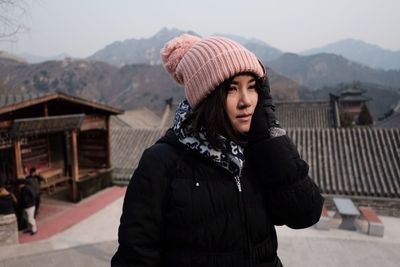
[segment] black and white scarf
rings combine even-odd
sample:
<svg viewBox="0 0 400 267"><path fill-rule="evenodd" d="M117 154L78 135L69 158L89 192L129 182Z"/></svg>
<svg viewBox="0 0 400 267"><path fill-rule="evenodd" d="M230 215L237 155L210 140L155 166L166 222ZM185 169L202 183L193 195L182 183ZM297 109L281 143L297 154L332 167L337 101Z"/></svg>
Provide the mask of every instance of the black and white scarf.
<svg viewBox="0 0 400 267"><path fill-rule="evenodd" d="M211 145L207 139L205 128L201 126L200 132L197 137L194 133L191 121L186 121L192 112L192 110L187 100L183 100L178 106L175 115L173 130L181 143L182 143L190 149L196 151L205 157L210 159L236 176L240 175L244 162L243 147L228 139L220 135L219 134L219 139L222 148L218 150L211 146ZM183 122L185 122L184 127Z"/></svg>

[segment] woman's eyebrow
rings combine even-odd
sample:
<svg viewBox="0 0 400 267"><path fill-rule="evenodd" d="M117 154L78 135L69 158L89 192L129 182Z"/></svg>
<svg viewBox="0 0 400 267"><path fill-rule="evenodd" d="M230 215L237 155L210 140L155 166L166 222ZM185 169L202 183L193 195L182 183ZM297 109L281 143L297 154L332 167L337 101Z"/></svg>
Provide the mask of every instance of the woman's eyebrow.
<svg viewBox="0 0 400 267"><path fill-rule="evenodd" d="M237 85L240 83L237 81L233 81L232 80L231 85L234 84L232 85ZM253 77L249 82L248 80L248 84L255 82L255 80Z"/></svg>

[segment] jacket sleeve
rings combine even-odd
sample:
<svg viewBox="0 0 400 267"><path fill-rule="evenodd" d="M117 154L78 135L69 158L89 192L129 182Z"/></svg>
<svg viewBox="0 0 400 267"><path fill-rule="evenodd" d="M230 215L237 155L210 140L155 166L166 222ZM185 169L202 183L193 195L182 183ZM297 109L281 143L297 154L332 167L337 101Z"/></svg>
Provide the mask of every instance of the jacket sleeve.
<svg viewBox="0 0 400 267"><path fill-rule="evenodd" d="M309 168L307 163L301 159L295 146L285 134L282 136L263 140L248 146L246 154L254 172L256 178L262 186L265 193L266 204L273 221L277 225L281 225L285 224L294 229L306 228L318 222L322 209L324 199L321 195L318 187L308 175Z"/></svg>
<svg viewBox="0 0 400 267"><path fill-rule="evenodd" d="M22 192L21 190L21 204L23 207L24 208L28 208L34 206L35 206L35 190L30 185L26 185L23 188Z"/></svg>
<svg viewBox="0 0 400 267"><path fill-rule="evenodd" d="M131 179L125 196L118 234L119 247L112 259L111 266L162 266L164 231L164 208L168 185L167 170L173 159L164 152L161 145L156 144L144 152L138 166Z"/></svg>

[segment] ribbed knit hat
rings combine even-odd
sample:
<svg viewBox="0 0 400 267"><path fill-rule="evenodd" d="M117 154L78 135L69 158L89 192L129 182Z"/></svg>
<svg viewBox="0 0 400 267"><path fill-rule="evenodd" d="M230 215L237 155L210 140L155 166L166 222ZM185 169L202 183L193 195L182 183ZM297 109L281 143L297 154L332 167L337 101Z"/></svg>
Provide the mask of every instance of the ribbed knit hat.
<svg viewBox="0 0 400 267"><path fill-rule="evenodd" d="M227 79L232 77L237 74L245 72L253 73L258 77L262 77L266 74L264 68L260 62L254 54L235 41L221 37L212 37L204 39L188 34L184 34L167 42L161 52L161 56L164 63L164 66L169 73L177 82L185 87L185 94L188 101L192 108L196 107L199 104L218 86Z"/></svg>

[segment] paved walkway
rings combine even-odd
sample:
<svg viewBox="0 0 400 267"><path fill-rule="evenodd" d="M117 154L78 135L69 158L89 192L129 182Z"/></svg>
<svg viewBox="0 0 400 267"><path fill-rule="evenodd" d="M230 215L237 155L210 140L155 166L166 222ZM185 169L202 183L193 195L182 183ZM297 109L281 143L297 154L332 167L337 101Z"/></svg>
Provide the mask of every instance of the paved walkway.
<svg viewBox="0 0 400 267"><path fill-rule="evenodd" d="M107 189L76 204L69 205L64 211L59 213L51 218L46 218L43 223L38 225L38 233L33 236L26 234L20 234L20 244L7 246L2 246L0 250L0 262L4 259L15 259L18 257L44 253L55 250L63 249L107 241L116 240L120 216L122 208L123 196L127 188L121 187L113 187Z"/></svg>
<svg viewBox="0 0 400 267"><path fill-rule="evenodd" d="M23 257L13 258L0 261L0 267L45 267L49 266L64 267L101 267L110 266L110 260L116 248L117 242L115 241L109 241L96 244L84 245L61 250L55 250Z"/></svg>
<svg viewBox="0 0 400 267"><path fill-rule="evenodd" d="M286 267L295 266L313 266L336 267L348 266L365 267L372 267L379 266L392 267L399 266L400 258L400 218L386 217L380 216L385 226L385 234L383 238L370 236L360 232L342 230L335 228L339 225L339 220L332 219L331 228L329 231L317 230L312 227L307 229L299 230L294 230L287 227L278 227L278 233L279 245L278 254Z"/></svg>
<svg viewBox="0 0 400 267"><path fill-rule="evenodd" d="M50 238L54 235L63 231L89 217L125 194L126 189L123 187L111 187L113 188L108 188L89 198L82 201L77 204L73 204L68 207L56 217L47 220L41 223L39 218L38 227L38 233L32 236L25 234L20 235L19 239L20 243L24 243L46 239Z"/></svg>
<svg viewBox="0 0 400 267"><path fill-rule="evenodd" d="M385 234L383 238L369 236L362 233L336 229L337 222L332 219L332 229L328 231L317 230L313 228L294 230L284 227L277 227L279 243L278 253L286 267L297 266L324 266L328 267L345 266L358 266L367 267L378 266L397 267L400 260L400 218L381 217L385 227ZM111 200L107 206L71 227L47 239L11 246L0 247L0 267L21 266L55 266L59 267L68 266L86 267L91 266L110 266L110 260L117 247L117 230L123 201L123 197ZM93 199L100 199L97 194Z"/></svg>

